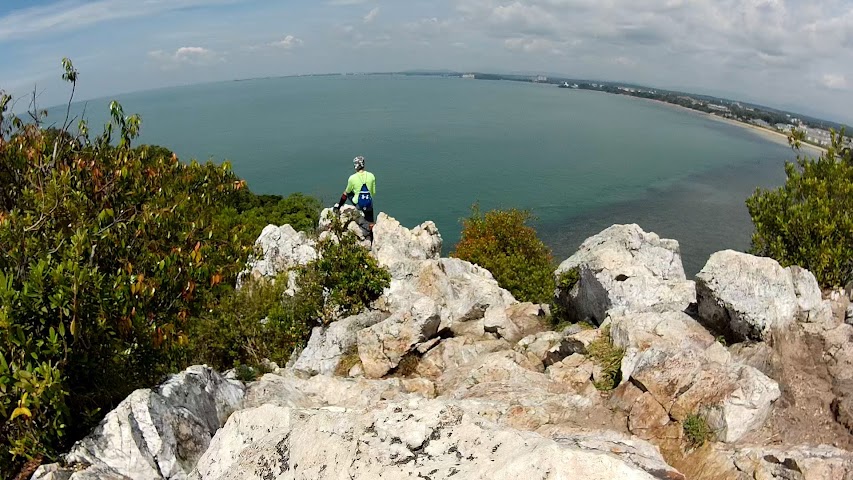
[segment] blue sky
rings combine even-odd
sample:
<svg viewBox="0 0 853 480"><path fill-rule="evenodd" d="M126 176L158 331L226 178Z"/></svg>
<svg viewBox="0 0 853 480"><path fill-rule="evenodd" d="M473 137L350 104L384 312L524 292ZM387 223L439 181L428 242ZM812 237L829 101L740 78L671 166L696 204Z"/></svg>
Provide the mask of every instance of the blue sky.
<svg viewBox="0 0 853 480"><path fill-rule="evenodd" d="M654 86L725 95L853 123L853 2L837 0L586 0L2 0L0 10L0 87L20 97L38 85L42 106L63 102L68 88L59 81L61 57L70 57L81 72L78 100L145 89L248 77L348 71L379 71L424 68L497 71L556 72L582 78L635 82Z"/></svg>

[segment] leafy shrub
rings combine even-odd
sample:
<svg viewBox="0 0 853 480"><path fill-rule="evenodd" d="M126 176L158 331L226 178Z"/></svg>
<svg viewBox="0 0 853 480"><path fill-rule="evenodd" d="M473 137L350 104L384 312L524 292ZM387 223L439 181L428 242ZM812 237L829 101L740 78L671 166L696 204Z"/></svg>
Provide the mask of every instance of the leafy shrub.
<svg viewBox="0 0 853 480"><path fill-rule="evenodd" d="M471 262L489 270L501 286L511 292L518 300L539 303L548 303L553 296L555 284L553 276L554 270L550 249L537 237L535 229L526 224L532 217L530 212L513 209L509 210L493 210L483 215L475 204L469 218L463 220L463 227L460 240L451 256Z"/></svg>
<svg viewBox="0 0 853 480"><path fill-rule="evenodd" d="M302 302L315 308L313 317L326 324L339 318L359 313L373 301L377 299L390 284L390 273L379 265L368 249L358 244L357 238L350 232L346 231L343 224L338 218L333 218L331 234L318 241L318 258L307 265L298 272L297 283Z"/></svg>
<svg viewBox="0 0 853 480"><path fill-rule="evenodd" d="M32 112L33 122L26 124L5 113L10 98L0 92L0 241L0 401L0 472L15 472L23 461L44 456L49 459L85 433L109 410L136 388L154 385L165 374L185 366L195 322L228 295L254 240L244 225L224 219L221 212L254 201L244 182L235 176L228 165L182 163L169 150L154 146L131 147L142 122L137 115L126 116L118 103L110 104L111 121L100 135L92 139L83 120L75 134L69 133L67 118L59 129L42 129L40 112ZM296 196L295 206L279 199L272 208L284 215L313 216L312 201ZM77 70L65 59L65 79L76 85ZM271 316L273 323L293 317L286 312ZM260 212L269 205L259 204L241 212Z"/></svg>
<svg viewBox="0 0 853 480"><path fill-rule="evenodd" d="M566 291L571 290L574 286L580 279L580 273L577 267L564 271L557 275L556 283L558 288Z"/></svg>
<svg viewBox="0 0 853 480"><path fill-rule="evenodd" d="M823 287L842 286L853 280L853 160L850 148L844 144L843 135L832 132L832 146L817 159L798 156L797 163L788 163L785 168L787 177L785 185L775 190L758 190L746 201L755 229L752 239L753 253L774 258L784 266L798 265L810 270ZM799 146L798 141L792 137L791 142L796 150Z"/></svg>
<svg viewBox="0 0 853 480"><path fill-rule="evenodd" d="M285 295L287 279L285 274L273 281L262 279L246 282L241 289L230 292L193 322L190 340L191 363L205 363L221 370L244 367L255 369L266 359L283 365L288 360L294 349L303 345L310 334L311 325L308 321L314 306L302 304L299 297L292 298Z"/></svg>
<svg viewBox="0 0 853 480"><path fill-rule="evenodd" d="M624 355L623 350L614 346L611 339L609 326L603 328L600 336L587 347L588 355L602 370L602 376L600 380L594 382L594 386L599 390L604 391L609 391L614 389L618 385L621 380L621 362Z"/></svg>
<svg viewBox="0 0 853 480"><path fill-rule="evenodd" d="M685 437L691 446L697 447L701 446L707 441L712 439L713 434L704 417L697 414L690 414L685 419L682 425Z"/></svg>
<svg viewBox="0 0 853 480"><path fill-rule="evenodd" d="M286 197L275 195L255 195L247 189L243 189L236 194L227 207L222 209L215 220L238 234L238 243L251 246L268 224L280 225L288 224L298 231L313 232L318 222L322 205L318 199L299 193L294 193Z"/></svg>

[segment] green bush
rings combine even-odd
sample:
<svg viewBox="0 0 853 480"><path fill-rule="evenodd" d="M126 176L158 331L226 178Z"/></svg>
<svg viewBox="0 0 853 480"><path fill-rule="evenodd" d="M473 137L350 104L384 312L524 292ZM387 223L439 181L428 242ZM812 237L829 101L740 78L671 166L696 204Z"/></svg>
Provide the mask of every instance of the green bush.
<svg viewBox="0 0 853 480"><path fill-rule="evenodd" d="M390 273L378 264L367 248L359 245L356 236L346 230L338 218L333 218L331 235L318 241L318 258L299 270L297 281L302 302L315 308L313 317L325 324L340 318L359 313L373 301L377 299L390 284Z"/></svg>
<svg viewBox="0 0 853 480"><path fill-rule="evenodd" d="M41 128L42 112L32 112L34 121L27 124L5 113L10 97L0 94L0 245L0 472L13 476L23 462L43 455L48 459L85 434L109 410L136 388L151 386L191 360L190 336L200 318L229 297L237 272L241 271L259 229L222 216L229 207L258 220L268 210L299 219L314 219L316 203L304 197L291 197L268 205L251 194L226 164L181 163L170 150L154 146L131 147L142 123L138 115L127 116L115 101L110 106L110 123L93 139L84 120L79 123L76 135L69 132L67 119L58 129ZM76 85L77 70L65 59L65 79ZM289 313L273 314L272 322L288 320ZM239 352L230 355L251 360L253 356Z"/></svg>
<svg viewBox="0 0 853 480"><path fill-rule="evenodd" d="M298 231L313 232L317 225L322 205L318 199L299 193L294 193L286 197L275 195L255 195L247 189L241 189L234 197L227 206L220 211L216 218L217 222L221 223L237 234L239 243L251 246L268 224L280 225L288 224Z"/></svg>
<svg viewBox="0 0 853 480"><path fill-rule="evenodd" d="M526 224L532 217L530 212L513 209L509 210L492 210L483 215L475 204L471 216L463 220L463 227L460 240L451 256L476 264L490 271L500 285L512 293L518 300L539 303L547 303L551 301L555 288L553 259L549 248L538 238L535 229Z"/></svg>
<svg viewBox="0 0 853 480"><path fill-rule="evenodd" d="M788 163L785 168L787 176L786 185L774 190L758 190L746 201L755 229L752 237L753 253L774 258L784 266L798 265L810 270L823 287L843 286L853 280L853 160L850 148L844 144L843 135L833 133L831 147L817 159L799 156L796 164ZM792 143L795 149L799 147L797 140L792 138Z"/></svg>
<svg viewBox="0 0 853 480"><path fill-rule="evenodd" d="M303 346L310 333L311 324L308 320L314 311L313 307L300 302L300 297L287 297L284 292L287 284L286 274L273 281L262 279L245 282L242 288L229 293L193 322L189 343L191 363L204 363L223 371L232 367L257 369L265 359L284 365L295 348Z"/></svg>

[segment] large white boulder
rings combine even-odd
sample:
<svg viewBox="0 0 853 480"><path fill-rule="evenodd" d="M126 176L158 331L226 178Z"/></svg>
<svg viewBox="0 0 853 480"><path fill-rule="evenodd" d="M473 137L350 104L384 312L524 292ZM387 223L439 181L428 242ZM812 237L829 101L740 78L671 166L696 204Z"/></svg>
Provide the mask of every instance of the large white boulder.
<svg viewBox="0 0 853 480"><path fill-rule="evenodd" d="M780 332L791 328L797 320L823 324L832 323L831 304L822 300L820 290L814 276L806 270L798 267L783 268L776 260L729 250L714 253L696 277L699 316L708 327L726 336L732 341L755 340L761 341L771 339L773 332Z"/></svg>
<svg viewBox="0 0 853 480"><path fill-rule="evenodd" d="M241 408L245 389L240 382L229 380L205 366L194 366L170 378L155 390L144 389L135 391L106 416L92 434L79 441L64 458L64 463L88 465L84 473L78 472L71 477L77 479L92 478L168 479L185 479L207 448L212 437L234 411ZM56 466L46 467L33 478L61 478Z"/></svg>
<svg viewBox="0 0 853 480"><path fill-rule="evenodd" d="M395 313L385 320L357 333L358 354L361 360L365 375L370 378L379 378L398 366L403 357L414 349L417 345L430 339L436 335L440 322L440 318L435 304L430 298L424 297L415 302L409 310Z"/></svg>
<svg viewBox="0 0 853 480"><path fill-rule="evenodd" d="M267 225L255 243L255 253L249 260L246 270L239 275L237 283L238 288L248 279L258 279L263 278L272 279L281 273L287 272L304 265L317 258L316 242L303 232L298 232L289 225Z"/></svg>
<svg viewBox="0 0 853 480"><path fill-rule="evenodd" d="M667 310L684 311L695 299L695 290L693 282L687 280L683 269L678 241L669 239L661 239L657 234L644 232L637 224L624 225L614 225L584 241L575 254L560 264L556 272L556 278L575 269L580 278L574 285L558 287L557 296L559 301L568 312L578 320L590 319L599 324L604 320L609 311L614 309L636 311L654 310L659 311Z"/></svg>
<svg viewBox="0 0 853 480"><path fill-rule="evenodd" d="M643 448L633 447L632 453L642 452L650 458L618 454L627 448L611 440L568 436L554 440L534 433L518 431L489 422L475 414L476 407L464 402L451 402L435 400L415 400L404 403L393 404L367 411L338 409L304 410L267 406L236 413L216 437L191 478L199 480L242 479L352 478L367 479L394 478L455 478L492 480L525 478L531 480L574 478L595 479L651 480L657 478L682 478L678 472L666 465L653 447Z"/></svg>
<svg viewBox="0 0 853 480"><path fill-rule="evenodd" d="M373 243L372 252L380 264L388 268L394 278L403 278L417 273L420 263L425 260L436 260L440 258L442 245L442 238L434 222L428 221L410 230L404 227L395 219L384 213L380 213L373 230Z"/></svg>
<svg viewBox="0 0 853 480"><path fill-rule="evenodd" d="M541 313L541 308L528 304L524 307L508 308L518 303L508 291L500 287L488 270L456 258L440 258L441 238L432 222L427 222L410 231L392 218L381 213L374 228L374 240L372 252L381 266L389 269L392 277L389 287L374 304L376 308L392 313L411 309L413 305L426 297L436 304L441 321L440 330L453 332L458 335L482 336L489 331L516 341L527 334L541 330L529 319L528 310L534 309Z"/></svg>

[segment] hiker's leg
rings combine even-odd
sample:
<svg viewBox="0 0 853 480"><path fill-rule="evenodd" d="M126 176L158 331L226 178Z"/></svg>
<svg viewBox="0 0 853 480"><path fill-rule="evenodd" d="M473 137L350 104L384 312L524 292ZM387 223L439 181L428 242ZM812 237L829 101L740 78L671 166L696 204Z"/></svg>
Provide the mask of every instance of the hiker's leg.
<svg viewBox="0 0 853 480"><path fill-rule="evenodd" d="M369 224L369 228L372 233L373 228L375 224L374 214L374 210L372 208L364 211L364 214L365 218Z"/></svg>

